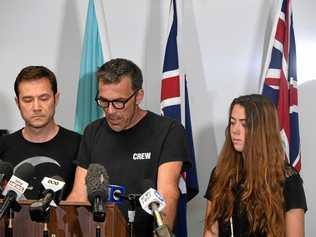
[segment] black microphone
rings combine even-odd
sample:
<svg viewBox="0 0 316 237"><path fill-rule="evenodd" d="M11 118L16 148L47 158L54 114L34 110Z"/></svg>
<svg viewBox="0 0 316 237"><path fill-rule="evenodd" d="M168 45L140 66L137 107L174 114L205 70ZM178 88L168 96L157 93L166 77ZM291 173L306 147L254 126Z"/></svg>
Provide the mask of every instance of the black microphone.
<svg viewBox="0 0 316 237"><path fill-rule="evenodd" d="M89 165L86 178L86 183L87 189L88 199L92 206L92 211L94 219L94 221L99 222L104 222L106 213L105 212L104 203L107 201L108 189L107 187L109 182L109 178L106 170L103 165L93 163Z"/></svg>
<svg viewBox="0 0 316 237"><path fill-rule="evenodd" d="M163 221L160 212L166 205L165 201L159 192L153 188L152 187L154 186L152 180L146 178L143 182L143 189L146 190L139 199L139 201L143 209L144 210L148 213L154 216L156 223L158 227L154 230L157 236L160 237L171 237L171 234L169 230L167 225L163 223Z"/></svg>
<svg viewBox="0 0 316 237"><path fill-rule="evenodd" d="M124 186L118 185L109 185L108 190L108 202L117 203L115 204L120 204L124 201L127 201L129 205L128 206L128 222L130 226L134 222L136 214L136 207L140 207L139 198L141 194L132 193L128 194L126 194L126 189ZM133 230L129 231L132 232L132 231Z"/></svg>
<svg viewBox="0 0 316 237"><path fill-rule="evenodd" d="M2 218L6 211L10 208L15 208L16 206L17 212L19 209L16 200L19 200L27 188L28 186L28 182L34 175L35 170L33 166L29 163L24 163L20 166L19 166L8 182L2 194L3 195L5 196L3 203L3 204L0 209L0 219Z"/></svg>
<svg viewBox="0 0 316 237"><path fill-rule="evenodd" d="M141 195L142 194L134 193L126 193L126 189L125 186L117 185L113 185L109 184L108 187L108 197L107 201L113 203L117 204L121 204L123 200L126 201L127 201L133 206L140 206L139 200L138 200Z"/></svg>
<svg viewBox="0 0 316 237"><path fill-rule="evenodd" d="M32 221L43 223L47 222L49 218L49 214L50 206L58 207L57 206L62 198L63 190L65 183L63 179L59 176L53 176L52 178L44 177L41 183L45 189L43 193L44 197L34 202L30 205L30 216Z"/></svg>
<svg viewBox="0 0 316 237"><path fill-rule="evenodd" d="M11 177L13 173L13 166L8 162L0 161L0 192L2 193L8 181Z"/></svg>

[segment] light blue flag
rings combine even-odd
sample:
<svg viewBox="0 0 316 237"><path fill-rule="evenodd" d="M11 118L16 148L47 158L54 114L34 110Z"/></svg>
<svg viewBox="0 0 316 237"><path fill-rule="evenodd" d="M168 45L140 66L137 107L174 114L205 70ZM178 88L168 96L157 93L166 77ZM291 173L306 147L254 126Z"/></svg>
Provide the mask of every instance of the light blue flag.
<svg viewBox="0 0 316 237"><path fill-rule="evenodd" d="M75 131L82 133L86 125L102 116L102 110L98 108L94 99L96 95L97 91L97 83L95 74L98 68L104 63L104 59L102 51L102 47L100 37L94 3L94 0L89 0L88 12L87 14L84 39L82 50L80 68L80 75L77 98L75 121Z"/></svg>

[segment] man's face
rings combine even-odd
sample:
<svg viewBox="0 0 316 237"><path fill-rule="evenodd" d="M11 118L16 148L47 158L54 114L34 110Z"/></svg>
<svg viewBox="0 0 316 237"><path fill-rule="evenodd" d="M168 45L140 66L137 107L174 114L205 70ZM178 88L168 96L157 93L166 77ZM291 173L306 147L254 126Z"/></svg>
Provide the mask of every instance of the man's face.
<svg viewBox="0 0 316 237"><path fill-rule="evenodd" d="M104 108L105 116L108 124L114 131L119 132L126 129L133 127L137 121L137 117L138 113L139 105L143 97L143 90L141 89L129 100L125 104L124 108L120 109L115 108L111 102L108 108ZM120 82L116 83L106 84L102 82L99 82L99 97L104 100L111 101L125 101L136 91L132 89L132 83L130 78L126 76L123 76Z"/></svg>
<svg viewBox="0 0 316 237"><path fill-rule="evenodd" d="M21 115L25 122L25 127L39 128L43 128L50 124L54 121L55 108L57 104L59 97L59 92L54 95L49 81L46 77L29 81L23 81L20 83L18 88L19 92L19 96L15 99L18 107L20 111Z"/></svg>

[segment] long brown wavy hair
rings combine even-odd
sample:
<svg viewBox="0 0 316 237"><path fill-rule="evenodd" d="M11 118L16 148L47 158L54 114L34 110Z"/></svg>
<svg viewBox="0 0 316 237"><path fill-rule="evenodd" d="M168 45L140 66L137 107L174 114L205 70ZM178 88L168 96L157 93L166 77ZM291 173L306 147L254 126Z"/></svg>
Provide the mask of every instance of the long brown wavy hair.
<svg viewBox="0 0 316 237"><path fill-rule="evenodd" d="M233 146L230 131L230 118L226 130L226 139L222 149L212 178L211 189L211 204L210 211L206 220L206 227L209 231L213 231L211 227L216 221L220 219L228 221L233 214L234 202L236 198L236 187L241 184L243 189L240 195L241 209L245 212L249 222L251 233L258 232L266 233L268 237L278 237L285 236L285 214L284 209L283 186L285 178L285 171L284 154L280 134L277 111L273 104L265 97L261 95L254 94L239 97L233 100L230 107L229 114L230 117L234 106L238 104L245 109L246 121L246 136L244 149L242 153L235 150Z"/></svg>

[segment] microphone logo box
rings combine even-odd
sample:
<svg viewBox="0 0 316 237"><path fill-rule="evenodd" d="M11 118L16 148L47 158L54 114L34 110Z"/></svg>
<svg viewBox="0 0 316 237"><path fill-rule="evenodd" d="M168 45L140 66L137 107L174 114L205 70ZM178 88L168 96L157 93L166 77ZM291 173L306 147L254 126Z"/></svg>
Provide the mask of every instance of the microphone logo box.
<svg viewBox="0 0 316 237"><path fill-rule="evenodd" d="M20 198L25 191L28 186L28 183L21 179L13 175L8 182L2 194L4 197L8 192L8 191L12 190L13 191L17 194L17 201Z"/></svg>
<svg viewBox="0 0 316 237"><path fill-rule="evenodd" d="M141 197L140 195L139 201L142 207L147 213L152 215L153 213L153 211L151 209L151 205L152 203L156 203L158 206L158 210L159 212L164 208L166 204L165 201L161 195L158 191L152 188L149 188Z"/></svg>
<svg viewBox="0 0 316 237"><path fill-rule="evenodd" d="M49 189L55 192L59 191L60 190L64 187L65 183L65 182L52 178L44 177L42 181L43 182L41 182L45 189Z"/></svg>
<svg viewBox="0 0 316 237"><path fill-rule="evenodd" d="M108 202L116 203L117 204L121 204L123 201L122 196L126 196L125 195L126 190L125 187L118 185L108 185Z"/></svg>

